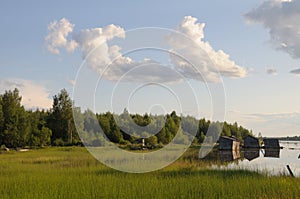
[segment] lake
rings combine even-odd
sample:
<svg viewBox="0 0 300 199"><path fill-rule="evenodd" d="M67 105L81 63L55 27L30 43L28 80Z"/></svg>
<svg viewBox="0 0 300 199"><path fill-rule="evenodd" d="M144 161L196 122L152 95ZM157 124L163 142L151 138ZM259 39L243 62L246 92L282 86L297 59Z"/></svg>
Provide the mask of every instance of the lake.
<svg viewBox="0 0 300 199"><path fill-rule="evenodd" d="M289 165L293 173L296 177L300 177L300 160L298 157L300 154L300 141L280 141L280 145L284 149L247 149L249 150L244 149L240 151L236 152L228 151L214 151L209 154L204 160L210 161L214 159L214 160L218 160L222 164L213 164L210 168L219 169L244 169L256 171L270 175L278 175L285 174L289 175L286 165Z"/></svg>

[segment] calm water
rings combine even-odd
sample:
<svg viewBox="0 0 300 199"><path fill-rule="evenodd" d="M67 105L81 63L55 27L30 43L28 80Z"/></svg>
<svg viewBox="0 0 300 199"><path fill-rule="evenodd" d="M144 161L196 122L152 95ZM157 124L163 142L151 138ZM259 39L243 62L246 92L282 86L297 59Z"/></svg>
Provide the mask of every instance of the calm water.
<svg viewBox="0 0 300 199"><path fill-rule="evenodd" d="M216 151L209 155L208 159L217 158L221 162L226 163L221 165L213 165L212 168L227 169L245 169L257 171L271 175L287 174L290 175L285 165L290 165L290 167L296 177L300 177L300 160L298 157L300 154L300 141L280 141L280 145L284 149L276 150L267 150L263 149L255 150L247 150L238 152L220 151Z"/></svg>

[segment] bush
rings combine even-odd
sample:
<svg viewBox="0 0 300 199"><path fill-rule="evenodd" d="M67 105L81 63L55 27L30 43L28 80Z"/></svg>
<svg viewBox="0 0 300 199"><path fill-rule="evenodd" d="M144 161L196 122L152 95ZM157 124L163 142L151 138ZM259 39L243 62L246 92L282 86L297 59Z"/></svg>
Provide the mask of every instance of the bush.
<svg viewBox="0 0 300 199"><path fill-rule="evenodd" d="M130 150L141 150L143 148L142 145L143 144L131 144L130 146Z"/></svg>
<svg viewBox="0 0 300 199"><path fill-rule="evenodd" d="M2 151L4 151L8 148L4 145L1 145L0 150Z"/></svg>
<svg viewBox="0 0 300 199"><path fill-rule="evenodd" d="M122 140L122 142L121 140L119 144L124 145L130 145L131 144L130 141L126 140Z"/></svg>
<svg viewBox="0 0 300 199"><path fill-rule="evenodd" d="M59 138L55 140L53 144L56 146L64 146L65 144L65 142L60 138Z"/></svg>

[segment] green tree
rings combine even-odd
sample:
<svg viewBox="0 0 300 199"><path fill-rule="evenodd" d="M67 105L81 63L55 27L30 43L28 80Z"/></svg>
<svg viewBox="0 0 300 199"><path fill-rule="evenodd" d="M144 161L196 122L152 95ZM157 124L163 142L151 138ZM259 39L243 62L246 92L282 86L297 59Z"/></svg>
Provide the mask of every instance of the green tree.
<svg viewBox="0 0 300 199"><path fill-rule="evenodd" d="M227 123L228 122L224 122L223 125L222 135L225 136L231 136L231 133L230 128Z"/></svg>
<svg viewBox="0 0 300 199"><path fill-rule="evenodd" d="M50 144L52 132L49 128L46 127L46 121L47 113L43 112L45 111L39 111L38 108L35 112L29 111L28 112L28 117L30 121L29 124L30 128L29 145L32 146L41 146L39 147L45 146Z"/></svg>
<svg viewBox="0 0 300 199"><path fill-rule="evenodd" d="M201 131L200 133L199 136L197 136L198 142L199 144L203 143L204 140L205 139L205 135L204 132ZM197 135L198 135L198 134Z"/></svg>
<svg viewBox="0 0 300 199"><path fill-rule="evenodd" d="M146 112L143 117L143 125L141 126L148 126L151 122L151 118Z"/></svg>
<svg viewBox="0 0 300 199"><path fill-rule="evenodd" d="M44 126L43 126L40 132L39 140L40 142L39 141L39 146L45 146L50 144L51 143L51 139L52 131L48 128Z"/></svg>
<svg viewBox="0 0 300 199"><path fill-rule="evenodd" d="M115 118L117 118L117 115L114 115L109 112L108 112L104 115L99 115L98 117L99 123L107 138L111 141L116 143L120 143L124 141L123 136L121 132L119 127L117 125L114 119Z"/></svg>
<svg viewBox="0 0 300 199"><path fill-rule="evenodd" d="M124 141L123 136L120 130L120 129L115 122L113 118L110 121L110 125L111 133L109 138L112 142L119 143L123 142Z"/></svg>
<svg viewBox="0 0 300 199"><path fill-rule="evenodd" d="M158 138L154 135L152 136L151 136L145 139L146 144L152 146L154 146L158 144Z"/></svg>
<svg viewBox="0 0 300 199"><path fill-rule="evenodd" d="M175 111L172 111L172 113L170 115L175 124L176 128L175 132L176 130L176 133L179 127L181 122L181 118L178 116L177 116Z"/></svg>
<svg viewBox="0 0 300 199"><path fill-rule="evenodd" d="M235 122L235 123L230 125L230 129L232 137L233 136L238 137L239 132L239 128L237 122Z"/></svg>
<svg viewBox="0 0 300 199"><path fill-rule="evenodd" d="M29 128L28 130L27 116L26 112L23 106L21 106L21 102L22 98L19 94L19 93L18 89L14 89L14 91L5 91L4 95L2 97L2 103L3 119L4 117L1 138L2 142L2 143L9 147L21 147L26 145L28 140Z"/></svg>
<svg viewBox="0 0 300 199"><path fill-rule="evenodd" d="M109 112L105 113L107 114L102 114L98 116L98 120L102 130L106 135L107 137L111 137L109 136L111 133L110 122L111 124L110 120L114 118L113 117L111 113Z"/></svg>
<svg viewBox="0 0 300 199"><path fill-rule="evenodd" d="M4 120L2 106L2 95L0 95L0 134L1 134L3 130ZM1 139L0 141L0 145L2 143Z"/></svg>
<svg viewBox="0 0 300 199"><path fill-rule="evenodd" d="M204 134L205 136L207 132L210 124L210 121L207 121L203 118L199 120L198 131L198 133L203 132Z"/></svg>
<svg viewBox="0 0 300 199"><path fill-rule="evenodd" d="M173 115L173 117L169 115L167 115L167 117L165 125L167 132L169 132L171 135L171 139L175 136L178 130L178 128L179 126L175 123L173 119L174 117ZM175 114L176 116L176 113Z"/></svg>
<svg viewBox="0 0 300 199"><path fill-rule="evenodd" d="M199 144L203 142L205 138L207 132L210 124L210 121L207 121L203 118L199 120L198 124L198 128L197 132L196 137L198 140Z"/></svg>
<svg viewBox="0 0 300 199"><path fill-rule="evenodd" d="M52 135L51 140L53 144L56 139L61 139L65 142L70 144L78 142L79 140L78 134L77 134L72 115L72 101L69 96L69 95L65 89L62 89L59 94L54 96L53 99L53 105L51 114L49 120L49 126L52 131Z"/></svg>
<svg viewBox="0 0 300 199"><path fill-rule="evenodd" d="M158 142L164 144L168 144L171 140L171 136L169 132L167 131L165 127L163 127L157 135L156 135L158 139Z"/></svg>

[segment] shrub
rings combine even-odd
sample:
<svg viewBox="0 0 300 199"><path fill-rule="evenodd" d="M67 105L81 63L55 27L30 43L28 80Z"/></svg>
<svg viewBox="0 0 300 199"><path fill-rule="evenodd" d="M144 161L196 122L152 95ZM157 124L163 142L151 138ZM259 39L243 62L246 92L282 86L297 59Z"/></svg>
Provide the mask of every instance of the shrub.
<svg viewBox="0 0 300 199"><path fill-rule="evenodd" d="M53 144L56 146L64 146L65 144L65 142L60 138L59 138L55 140Z"/></svg>

